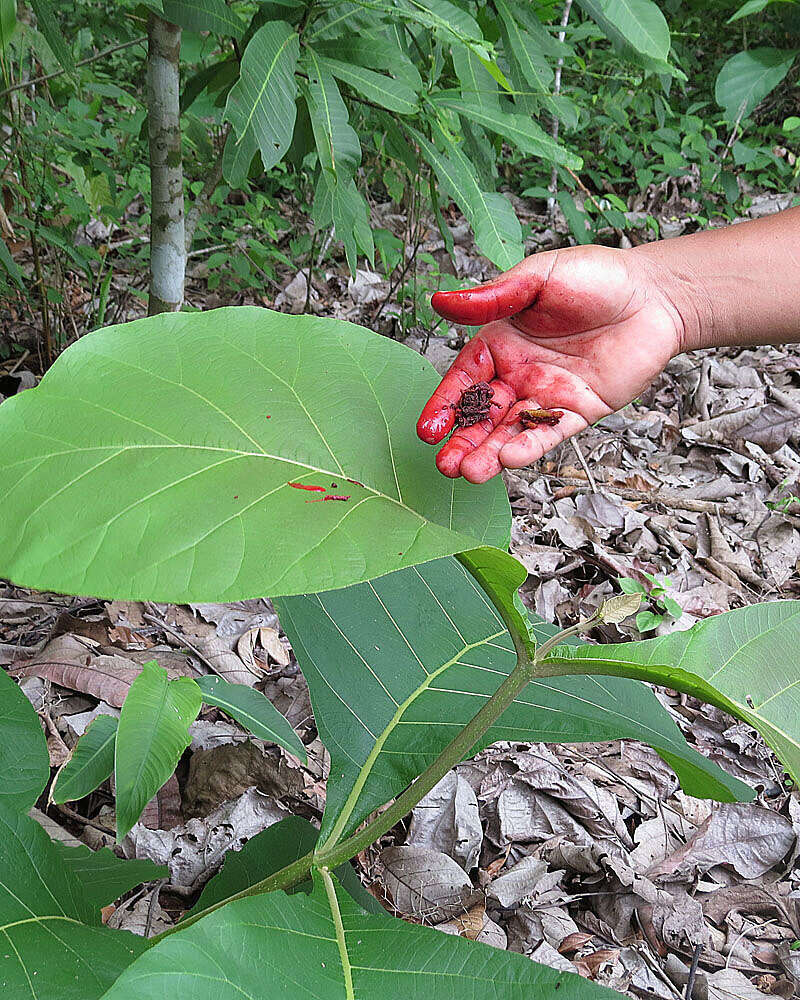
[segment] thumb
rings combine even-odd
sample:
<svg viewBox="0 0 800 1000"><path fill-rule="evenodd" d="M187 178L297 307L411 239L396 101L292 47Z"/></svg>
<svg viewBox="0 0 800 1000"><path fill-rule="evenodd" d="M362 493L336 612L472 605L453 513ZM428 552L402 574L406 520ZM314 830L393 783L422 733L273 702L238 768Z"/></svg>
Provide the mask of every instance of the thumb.
<svg viewBox="0 0 800 1000"><path fill-rule="evenodd" d="M434 294L431 301L433 309L447 320L464 325L482 325L493 321L510 317L533 305L541 292L555 263L557 251L549 251L527 258L490 282L471 288L454 291L439 291Z"/></svg>

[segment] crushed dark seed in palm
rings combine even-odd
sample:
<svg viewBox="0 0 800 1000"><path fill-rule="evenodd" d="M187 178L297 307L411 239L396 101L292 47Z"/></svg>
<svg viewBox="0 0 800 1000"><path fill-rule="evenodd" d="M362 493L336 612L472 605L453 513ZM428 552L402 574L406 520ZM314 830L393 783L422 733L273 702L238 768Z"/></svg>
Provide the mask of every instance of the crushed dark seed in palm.
<svg viewBox="0 0 800 1000"><path fill-rule="evenodd" d="M485 381L476 384L463 392L458 402L454 404L455 414L455 427L467 427L472 426L489 417L493 392L491 386Z"/></svg>

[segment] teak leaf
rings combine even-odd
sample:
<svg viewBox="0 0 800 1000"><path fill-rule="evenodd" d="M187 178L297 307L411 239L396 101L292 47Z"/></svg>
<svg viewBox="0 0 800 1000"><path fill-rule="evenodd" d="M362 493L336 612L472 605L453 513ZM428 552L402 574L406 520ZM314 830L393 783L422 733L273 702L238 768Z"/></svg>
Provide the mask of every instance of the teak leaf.
<svg viewBox="0 0 800 1000"><path fill-rule="evenodd" d="M0 772L3 776L0 792L0 803L5 803L9 808L27 812L36 801L47 783L50 772L48 748L42 726L35 710L17 684L4 670L0 670Z"/></svg>
<svg viewBox="0 0 800 1000"><path fill-rule="evenodd" d="M95 789L110 776L114 768L114 751L118 720L109 715L99 715L79 739L69 759L60 770L52 789L51 796L54 803L63 803L80 799Z"/></svg>
<svg viewBox="0 0 800 1000"><path fill-rule="evenodd" d="M110 930L100 925L100 913L96 901L64 859L62 852L35 821L0 802L0 919L4 947L1 954L3 996L10 998L40 997L46 1000L98 1000L130 962L146 948L146 941L127 932Z"/></svg>
<svg viewBox="0 0 800 1000"><path fill-rule="evenodd" d="M122 840L137 820L145 806L172 774L182 753L190 743L188 728L199 712L202 701L201 691L193 679L183 677L170 681L165 670L153 660L144 665L142 672L132 684L121 711L116 740L115 752L116 808L117 839Z"/></svg>
<svg viewBox="0 0 800 1000"><path fill-rule="evenodd" d="M230 683L217 676L208 675L197 678L196 682L202 693L203 701L222 709L259 739L279 744L302 761L306 761L306 753L302 743L286 719L274 706L264 694L246 685Z"/></svg>
<svg viewBox="0 0 800 1000"><path fill-rule="evenodd" d="M81 881L84 898L98 909L112 902L137 885L169 876L168 868L146 859L125 860L117 857L108 846L94 852L85 845L73 846L53 841L54 846L71 872Z"/></svg>
<svg viewBox="0 0 800 1000"><path fill-rule="evenodd" d="M301 817L291 814L250 839L240 851L228 851L221 871L209 880L195 906L185 914L184 918L193 917L247 889L312 851L318 839L319 830ZM335 869L335 875L347 892L368 912L384 914L384 910L375 898L364 889L349 861ZM294 887L292 891L310 891L311 877Z"/></svg>
<svg viewBox="0 0 800 1000"><path fill-rule="evenodd" d="M489 996L496 1000L523 1000L558 993L565 1000L618 1000L618 995L570 973L559 972L524 957L385 916L364 912L326 871L316 874L313 894L278 892L240 899L159 942L129 968L107 994L105 1000L156 1000L175 995L191 1000L239 1000L243 997L304 996L330 1000L378 1000L387 996L421 1000L453 1000Z"/></svg>
<svg viewBox="0 0 800 1000"><path fill-rule="evenodd" d="M793 778L800 781L800 686L786 666L794 662L800 641L800 601L775 601L750 606L707 618L688 629L659 638L623 644L573 647L557 646L547 664L564 673L586 673L636 677L690 693L735 715L754 727L772 747Z"/></svg>
<svg viewBox="0 0 800 1000"><path fill-rule="evenodd" d="M510 527L509 501L500 479L480 487L439 475L429 448L417 439L413 425L439 378L430 363L409 348L353 325L309 316L291 316L243 306L193 314L167 314L86 335L65 351L38 386L0 405L0 574L24 585L63 592L177 602L226 601L339 587L484 543L506 546ZM325 495L350 498L322 502Z"/></svg>
<svg viewBox="0 0 800 1000"><path fill-rule="evenodd" d="M332 759L321 838L326 848L351 832L370 812L400 792L426 768L507 677L517 660L505 625L473 579L456 560L450 557L331 593L281 599L276 606L309 685L317 726ZM640 739L650 744L674 767L688 792L729 800L750 795L750 790L690 749L657 699L646 687L612 678L562 678L532 682L486 734L483 746L499 739L562 742L598 741L619 738ZM498 553L506 562L518 565L511 557Z"/></svg>

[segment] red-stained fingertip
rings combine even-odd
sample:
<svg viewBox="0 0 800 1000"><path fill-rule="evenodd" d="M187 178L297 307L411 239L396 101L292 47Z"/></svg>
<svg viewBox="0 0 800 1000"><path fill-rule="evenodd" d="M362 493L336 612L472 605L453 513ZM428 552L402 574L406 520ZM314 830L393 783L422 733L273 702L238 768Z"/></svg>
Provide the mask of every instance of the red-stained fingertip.
<svg viewBox="0 0 800 1000"><path fill-rule="evenodd" d="M436 312L449 321L465 325L482 325L496 320L508 318L531 305L536 296L531 294L530 283L519 279L501 278L494 282L473 288L455 291L439 291L432 296L431 305Z"/></svg>
<svg viewBox="0 0 800 1000"><path fill-rule="evenodd" d="M447 435L454 425L455 419L454 410L448 406L429 413L427 406L417 422L417 433L419 438L427 444L437 444Z"/></svg>

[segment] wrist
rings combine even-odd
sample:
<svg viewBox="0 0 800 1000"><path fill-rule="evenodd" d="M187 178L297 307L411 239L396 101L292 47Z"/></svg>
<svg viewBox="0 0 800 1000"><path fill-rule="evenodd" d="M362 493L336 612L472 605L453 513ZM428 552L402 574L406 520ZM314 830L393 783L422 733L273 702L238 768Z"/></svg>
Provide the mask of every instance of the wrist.
<svg viewBox="0 0 800 1000"><path fill-rule="evenodd" d="M646 269L648 283L666 311L672 318L675 329L675 347L673 355L714 345L718 319L715 313L715 299L707 281L686 259L686 255L674 252L678 249L677 240L668 241L663 240L633 248L628 252L636 256L640 265Z"/></svg>

